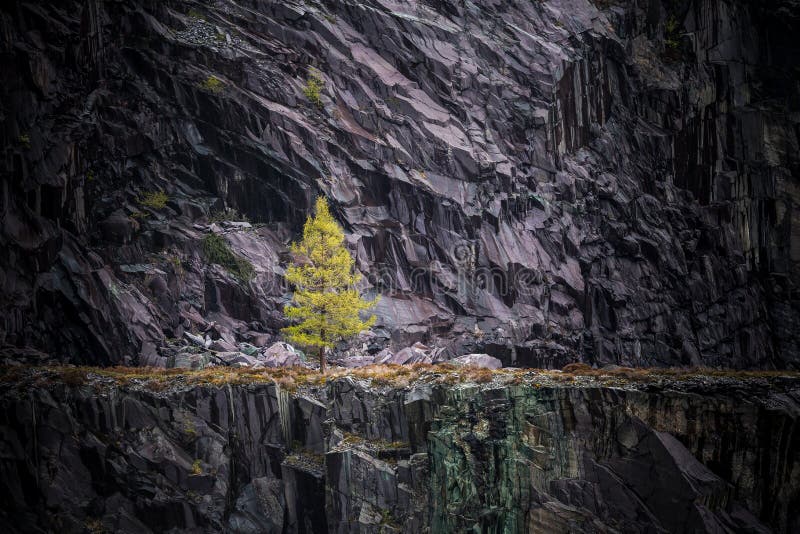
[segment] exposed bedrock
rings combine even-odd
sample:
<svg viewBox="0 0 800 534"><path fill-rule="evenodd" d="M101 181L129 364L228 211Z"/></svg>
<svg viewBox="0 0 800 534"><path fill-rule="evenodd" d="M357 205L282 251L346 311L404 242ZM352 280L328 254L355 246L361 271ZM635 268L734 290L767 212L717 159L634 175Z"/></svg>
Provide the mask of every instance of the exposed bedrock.
<svg viewBox="0 0 800 534"><path fill-rule="evenodd" d="M6 2L0 10L2 38L0 236L0 345L35 349L58 359L84 362L164 365L174 360L174 339L215 328L232 342L272 341L282 323L284 255L318 193L326 194L345 229L368 293L383 293L370 351L422 342L446 348L450 356L486 352L513 366L558 366L573 360L630 365L696 365L797 368L800 364L800 224L798 220L800 125L797 34L800 12L796 0L747 1L507 1L215 2L89 0L85 2ZM201 241L209 232L221 233L233 252L253 263L255 276L248 281L208 262ZM317 105L303 94L312 72L324 82ZM161 190L168 196L161 204L149 196Z"/></svg>
<svg viewBox="0 0 800 534"><path fill-rule="evenodd" d="M0 520L5 532L181 532L409 532L796 532L800 526L800 408L796 381L701 378L670 386L540 385L533 379L514 385L467 385L417 384L407 388L379 387L351 378L339 378L320 388L289 393L273 385L171 386L160 392L96 379L83 385L54 382L26 388L5 387L0 399Z"/></svg>

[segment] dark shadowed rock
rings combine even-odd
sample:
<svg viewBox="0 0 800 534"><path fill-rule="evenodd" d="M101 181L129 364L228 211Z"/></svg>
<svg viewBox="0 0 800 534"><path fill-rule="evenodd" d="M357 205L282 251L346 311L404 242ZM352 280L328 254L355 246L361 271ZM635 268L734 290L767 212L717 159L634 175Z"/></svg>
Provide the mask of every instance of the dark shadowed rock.
<svg viewBox="0 0 800 534"><path fill-rule="evenodd" d="M590 379L570 386L534 372L511 385L441 384L421 381L399 389L348 377L331 380L324 386L291 393L276 384L251 382L246 385L188 385L177 377L154 389L137 379L117 381L71 373L68 385L47 370L18 371L12 376L28 378L18 384L4 382L0 396L0 454L1 523L10 531L49 531L55 523L76 531L100 524L116 532L376 532L472 532L503 525L505 532L607 532L623 524L625 532L795 532L800 525L798 469L800 399L796 377L734 378L719 376L650 379L643 382L614 381L608 388Z"/></svg>
<svg viewBox="0 0 800 534"><path fill-rule="evenodd" d="M126 244L130 242L139 228L139 223L128 217L122 210L116 210L109 217L98 223L100 229L105 240L112 244Z"/></svg>

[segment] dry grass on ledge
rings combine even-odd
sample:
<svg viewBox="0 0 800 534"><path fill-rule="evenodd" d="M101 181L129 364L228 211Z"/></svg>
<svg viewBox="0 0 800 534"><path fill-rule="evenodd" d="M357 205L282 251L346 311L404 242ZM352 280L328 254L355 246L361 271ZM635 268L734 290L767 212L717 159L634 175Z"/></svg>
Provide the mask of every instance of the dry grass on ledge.
<svg viewBox="0 0 800 534"><path fill-rule="evenodd" d="M416 383L465 384L492 384L503 385L530 384L536 386L579 385L613 385L621 383L643 383L663 381L681 381L695 378L766 379L782 377L800 380L800 372L761 370L748 371L702 368L636 368L620 367L605 369L594 369L583 363L569 364L561 370L525 369L509 368L494 370L476 367L459 366L446 364L374 365L351 369L335 368L324 375L314 369L302 367L254 369L248 368L214 367L198 370L178 368L168 369L148 367L113 367L51 366L38 367L10 366L0 367L0 385L44 387L57 383L78 386L89 384L141 386L152 391L161 391L180 386L213 386L259 384L276 384L284 389L291 391L306 387L320 387L331 381L346 377L366 381L376 387L404 388Z"/></svg>

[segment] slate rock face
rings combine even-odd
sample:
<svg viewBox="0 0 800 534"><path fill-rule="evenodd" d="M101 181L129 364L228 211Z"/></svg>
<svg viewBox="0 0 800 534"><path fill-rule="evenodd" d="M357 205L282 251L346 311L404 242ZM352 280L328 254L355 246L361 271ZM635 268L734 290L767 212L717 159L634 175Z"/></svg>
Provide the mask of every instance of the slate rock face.
<svg viewBox="0 0 800 534"><path fill-rule="evenodd" d="M709 377L670 384L644 383L605 387L595 384L413 384L407 388L378 387L346 376L321 387L290 393L273 384L186 386L177 382L158 392L133 382L125 386L97 377L84 383L48 382L42 373L39 386L4 384L0 399L0 523L6 532L82 532L88 529L125 533L172 532L405 532L409 533L488 531L499 528L504 532L606 532L623 527L626 532L796 532L800 526L800 400L796 379L742 380Z"/></svg>
<svg viewBox="0 0 800 534"><path fill-rule="evenodd" d="M3 152L0 162L0 273L0 344L39 349L57 359L94 363L167 364L169 341L217 322L238 342L277 334L286 293L282 276L287 242L297 235L317 193L327 195L346 232L369 293L381 293L374 353L388 345L396 352L416 342L447 349L448 354L489 353L507 365L560 367L577 359L597 364L798 367L800 231L797 221L800 159L796 28L800 27L798 1L661 0L525 2L304 2L196 3L144 0L123 3L14 1L1 7ZM217 231L234 253L254 266L253 279L244 279L207 260L201 240ZM303 94L310 75L324 82L316 104ZM161 203L146 200L161 190L168 198Z"/></svg>

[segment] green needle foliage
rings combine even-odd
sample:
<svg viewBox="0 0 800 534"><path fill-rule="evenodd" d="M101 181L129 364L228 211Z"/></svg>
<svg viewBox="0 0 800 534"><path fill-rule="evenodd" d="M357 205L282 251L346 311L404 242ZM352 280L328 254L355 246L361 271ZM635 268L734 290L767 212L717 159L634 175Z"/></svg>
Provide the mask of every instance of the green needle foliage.
<svg viewBox="0 0 800 534"><path fill-rule="evenodd" d="M325 372L325 348L333 347L337 341L349 338L370 327L375 321L374 315L365 320L361 320L360 313L373 307L378 300L365 301L354 286L360 279L360 274L354 271L354 261L344 244L344 233L330 213L328 203L322 196L316 200L316 217L309 216L305 224L302 241L292 244L293 264L287 268L286 278L295 288L292 305L285 307L286 317L297 323L282 330L290 342L308 348L317 348L319 352L321 371Z"/></svg>

